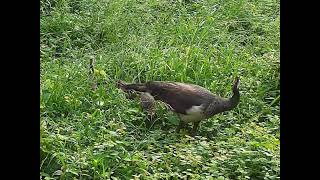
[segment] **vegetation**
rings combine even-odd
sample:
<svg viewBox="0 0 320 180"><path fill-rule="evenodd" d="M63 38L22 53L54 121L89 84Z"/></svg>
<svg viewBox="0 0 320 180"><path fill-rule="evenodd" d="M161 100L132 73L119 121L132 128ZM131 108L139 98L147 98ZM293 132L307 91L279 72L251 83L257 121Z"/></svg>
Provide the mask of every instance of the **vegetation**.
<svg viewBox="0 0 320 180"><path fill-rule="evenodd" d="M41 0L41 100L40 104L41 114L41 147L41 179L205 179L280 179L280 87L280 74L279 27L280 21L279 0L147 0ZM232 82L238 74L241 78L240 88L241 100L237 108L229 112L211 118L200 125L199 136L189 138L187 131L174 133L179 118L159 103L157 110L157 121L152 129L147 129L144 123L146 116L140 108L138 101L128 100L122 92L116 88L115 81L120 79L129 82L144 82L150 80L158 80L188 82L203 86L220 96L227 97L231 95ZM94 92L91 88L91 81L88 75L90 57L96 60L94 76L96 80L103 83Z"/></svg>

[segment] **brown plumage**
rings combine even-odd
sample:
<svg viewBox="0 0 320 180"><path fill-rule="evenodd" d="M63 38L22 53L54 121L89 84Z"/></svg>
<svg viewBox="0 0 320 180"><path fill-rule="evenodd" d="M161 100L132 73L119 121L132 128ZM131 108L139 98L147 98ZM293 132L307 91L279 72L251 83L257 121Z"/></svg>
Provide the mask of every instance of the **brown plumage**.
<svg viewBox="0 0 320 180"><path fill-rule="evenodd" d="M155 107L156 103L154 98L148 93L140 93L140 104L142 108L147 113L147 117L146 122L145 120L147 126L150 127L153 125L155 118Z"/></svg>
<svg viewBox="0 0 320 180"><path fill-rule="evenodd" d="M118 87L127 92L132 90L145 93L152 96L155 100L159 100L167 104L171 107L172 111L176 112L179 116L181 120L179 125L177 129L178 132L186 123L193 122L193 127L191 135L195 135L199 124L201 120L207 119L217 114L222 112L231 110L237 106L240 100L239 85L239 78L236 78L232 89L233 93L232 97L227 99L217 96L213 94L208 90L198 85L175 82L149 81L151 82L136 84L127 84L122 82L118 82Z"/></svg>
<svg viewBox="0 0 320 180"><path fill-rule="evenodd" d="M124 88L126 84L120 81L117 83L117 87L123 90L125 93L126 98L131 99L135 99L139 97L140 103L141 108L146 112L147 116L147 118L145 122L148 127L151 127L154 122L155 118L155 108L156 102L154 98L149 93L141 92L138 91L138 92L131 89L128 89Z"/></svg>

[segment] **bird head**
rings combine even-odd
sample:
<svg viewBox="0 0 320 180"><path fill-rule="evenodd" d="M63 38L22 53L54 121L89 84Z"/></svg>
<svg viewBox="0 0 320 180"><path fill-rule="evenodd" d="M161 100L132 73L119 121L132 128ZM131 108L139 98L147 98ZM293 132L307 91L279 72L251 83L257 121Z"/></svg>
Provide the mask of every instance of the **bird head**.
<svg viewBox="0 0 320 180"><path fill-rule="evenodd" d="M116 82L116 87L121 89L124 90L125 89L124 86L125 88L125 83L123 81L119 80Z"/></svg>
<svg viewBox="0 0 320 180"><path fill-rule="evenodd" d="M233 89L232 87L233 92L238 92L239 91L240 79L239 77L236 77L234 82L233 85Z"/></svg>

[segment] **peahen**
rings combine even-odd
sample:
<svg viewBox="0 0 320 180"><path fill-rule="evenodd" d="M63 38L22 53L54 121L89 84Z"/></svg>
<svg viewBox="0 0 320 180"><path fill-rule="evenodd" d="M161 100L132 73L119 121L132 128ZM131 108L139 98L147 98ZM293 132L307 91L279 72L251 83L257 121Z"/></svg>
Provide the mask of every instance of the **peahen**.
<svg viewBox="0 0 320 180"><path fill-rule="evenodd" d="M239 87L240 81L238 77L234 81L232 89L233 93L232 98L225 98L217 96L213 94L208 90L198 85L175 82L151 81L144 83L137 83L131 84L120 81L118 83L118 87L122 89L123 91L128 92L136 91L141 93L141 103L142 107L150 108L150 107L154 108L154 100L159 100L165 103L169 106L171 110L178 114L180 118L180 122L176 130L178 132L188 123L193 122L193 127L191 133L192 136L196 135L197 130L200 122L213 116L216 114L231 110L236 107L239 103L240 99ZM143 98L145 99L143 102Z"/></svg>

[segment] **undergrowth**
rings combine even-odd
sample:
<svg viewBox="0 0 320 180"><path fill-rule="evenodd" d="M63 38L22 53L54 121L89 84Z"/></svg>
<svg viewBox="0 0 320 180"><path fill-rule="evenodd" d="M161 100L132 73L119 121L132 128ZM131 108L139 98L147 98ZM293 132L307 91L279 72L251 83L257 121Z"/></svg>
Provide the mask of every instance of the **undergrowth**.
<svg viewBox="0 0 320 180"><path fill-rule="evenodd" d="M40 43L41 65L41 127L40 131L41 137L41 179L227 179L280 179L280 72L279 29L280 17L278 0L247 1L243 0L148 0L116 0L41 0L41 39ZM240 86L241 99L238 107L229 112L217 115L201 123L198 136L193 138L188 136L186 131L177 134L174 130L178 121L178 117L159 103L157 110L157 122L153 128L147 129L144 123L146 116L140 108L138 102L126 99L123 93L115 87L115 81L120 79L129 82L143 82L151 80L176 81L198 84L223 97L230 97L232 82L235 76L240 76L241 81ZM95 92L91 90L88 70L90 57L96 60L95 77L100 84Z"/></svg>

